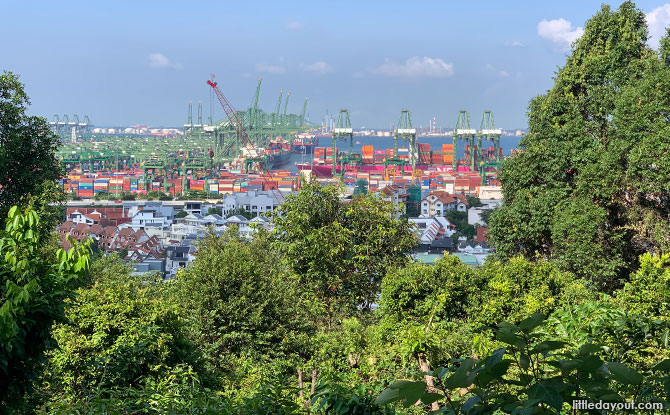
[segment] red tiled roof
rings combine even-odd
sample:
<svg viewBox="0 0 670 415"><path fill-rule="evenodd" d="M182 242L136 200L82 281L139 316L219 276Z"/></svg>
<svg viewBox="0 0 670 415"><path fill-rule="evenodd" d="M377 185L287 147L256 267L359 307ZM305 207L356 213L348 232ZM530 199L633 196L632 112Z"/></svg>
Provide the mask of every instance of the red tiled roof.
<svg viewBox="0 0 670 415"><path fill-rule="evenodd" d="M487 233L488 233L489 228L487 227L479 227L481 228L477 228L477 234L475 238L475 241L479 243L486 241L487 241L488 237Z"/></svg>

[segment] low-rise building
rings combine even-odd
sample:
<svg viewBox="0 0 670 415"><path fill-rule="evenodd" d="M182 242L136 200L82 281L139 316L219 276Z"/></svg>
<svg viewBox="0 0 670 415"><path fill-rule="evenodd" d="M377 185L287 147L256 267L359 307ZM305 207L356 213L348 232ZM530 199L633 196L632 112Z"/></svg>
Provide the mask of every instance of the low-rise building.
<svg viewBox="0 0 670 415"><path fill-rule="evenodd" d="M454 194L449 194L448 192L430 192L421 200L421 216L444 216L448 211L455 210L461 212L467 212L468 207L464 197L462 195Z"/></svg>
<svg viewBox="0 0 670 415"><path fill-rule="evenodd" d="M247 192L236 192L225 196L222 204L216 206L221 209L223 216L227 216L241 208L244 211L256 216L266 212L271 212L281 204L270 191L257 191L251 190Z"/></svg>

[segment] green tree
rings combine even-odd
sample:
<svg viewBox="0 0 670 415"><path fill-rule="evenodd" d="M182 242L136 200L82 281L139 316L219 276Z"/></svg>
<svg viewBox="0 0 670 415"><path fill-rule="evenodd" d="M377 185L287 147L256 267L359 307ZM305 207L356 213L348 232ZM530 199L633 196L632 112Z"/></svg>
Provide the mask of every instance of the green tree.
<svg viewBox="0 0 670 415"><path fill-rule="evenodd" d="M177 371L186 376L188 371L193 371L196 378L202 380L198 374L204 373L194 346L186 337L183 321L178 312L176 305L172 303L160 278L131 276L132 268L125 265L116 256L108 256L95 261L91 267L91 285L78 289L76 297L66 301L66 315L68 322L55 324L52 333L59 347L49 353L49 360L41 392L49 397L46 407L74 405L96 408L96 400L113 398L132 408L135 395L156 382L164 382Z"/></svg>
<svg viewBox="0 0 670 415"><path fill-rule="evenodd" d="M0 413L9 413L21 406L25 393L32 388L32 381L39 372L45 351L55 346L50 330L53 323L64 321L63 300L69 297L89 268L89 253L87 247L70 240L73 246L69 251L59 250L55 253L42 249L42 236L38 231L40 219L35 211L27 209L23 212L13 206L8 213L5 229L0 231L0 272L3 282L0 287Z"/></svg>
<svg viewBox="0 0 670 415"><path fill-rule="evenodd" d="M220 208L209 208L207 215L217 214L217 215L221 216L222 214L222 209Z"/></svg>
<svg viewBox="0 0 670 415"><path fill-rule="evenodd" d="M286 201L278 209L274 219L274 246L281 254L291 272L310 299L314 316L326 326L331 327L336 315L352 315L360 305L366 310L375 301L381 280L390 267L406 263L410 252L416 242L407 221L395 219L393 206L371 195L356 197L346 204L341 202L339 188L332 186L323 187L316 183L304 183L300 192L288 196Z"/></svg>
<svg viewBox="0 0 670 415"><path fill-rule="evenodd" d="M481 201L478 197L469 195L467 196L466 197L466 202L469 208L478 207L482 207L483 205Z"/></svg>
<svg viewBox="0 0 670 415"><path fill-rule="evenodd" d="M616 360L605 360L603 355L604 347L596 342L577 347L539 333L538 326L542 325L545 317L540 314L534 314L517 325L505 322L499 324L496 333L496 340L505 345L483 359L473 357L453 359L448 366L438 368L428 373L436 379L437 388L430 388L425 381L414 382L405 380L393 383L376 398L375 403L384 405L401 400L405 408L414 405L419 399L424 406L432 404L441 413L455 415L475 414L490 415L502 413L519 414L561 414L576 410L570 407L574 400L599 401L622 405L618 410L625 409L624 402L653 402L668 407L667 381L670 370L670 360L655 362L652 368L644 371ZM626 413L639 413L636 408Z"/></svg>
<svg viewBox="0 0 670 415"><path fill-rule="evenodd" d="M468 216L467 212L462 212L455 210L450 210L446 212L445 216L449 222L455 226L458 233L459 234L466 237L466 238L471 239L476 235L476 228L468 223Z"/></svg>
<svg viewBox="0 0 670 415"><path fill-rule="evenodd" d="M666 191L670 163L667 116L670 106L670 71L646 45L647 31L644 14L630 2L624 2L615 12L605 5L585 26L584 33L575 43L574 50L556 76L553 88L545 94L534 98L529 104L529 133L520 143L521 151L504 161L500 177L503 185L504 205L491 216L489 235L499 258L508 258L521 254L530 259L541 257L556 259L562 268L594 282L602 289L613 290L636 268L639 252L663 250L667 243L668 230L662 226L670 211L668 201L658 196Z"/></svg>
<svg viewBox="0 0 670 415"><path fill-rule="evenodd" d="M645 253L640 260L640 267L632 276L622 289L616 293L615 303L621 308L650 317L663 319L670 322L670 254L654 255Z"/></svg>
<svg viewBox="0 0 670 415"><path fill-rule="evenodd" d="M520 257L515 257L508 261L487 261L478 271L480 278L477 293L472 298L469 308L471 318L483 325L487 326L493 324L500 319L517 322L535 313L543 313L548 314L556 308L566 304L578 304L594 298L594 294L585 280L576 279L573 274L563 271L554 263L544 260L533 262Z"/></svg>
<svg viewBox="0 0 670 415"><path fill-rule="evenodd" d="M468 316L472 298L481 284L479 277L474 269L464 264L456 257L447 255L432 266L418 263L395 269L388 273L382 284L379 312L379 330L384 343L397 345L389 348L400 354L400 359L416 362L415 371L427 372L442 359L459 356L470 351L473 345L473 339L463 334L469 332L469 324L464 322ZM434 387L434 378L426 374L425 379L429 389Z"/></svg>
<svg viewBox="0 0 670 415"><path fill-rule="evenodd" d="M269 249L267 237L263 232L257 232L252 240L240 237L236 227L231 227L221 237L211 234L201 241L196 259L188 269L179 272L174 281L174 295L188 321L192 338L200 346L211 372L216 372L230 383L240 385L244 383L248 368L260 368L276 359L288 361L294 374L296 364L289 361L302 352L304 338L310 331L301 316L300 302L296 301L295 287L282 271L277 255Z"/></svg>
<svg viewBox="0 0 670 415"><path fill-rule="evenodd" d="M248 212L242 208L238 208L236 209L226 216L226 218L230 218L232 216L239 215L247 219L252 219L255 215L249 212Z"/></svg>
<svg viewBox="0 0 670 415"><path fill-rule="evenodd" d="M486 209L482 211L481 210L480 216L481 220L486 224L488 225L490 221L491 215L494 211L496 209Z"/></svg>
<svg viewBox="0 0 670 415"><path fill-rule="evenodd" d="M50 204L64 201L64 195L55 183L63 173L55 156L60 143L59 137L51 132L45 119L40 117L28 116L26 112L29 104L29 100L17 75L4 71L0 76L0 219L6 217L11 206L18 204L27 207L28 200L32 199L34 209L40 214L40 229L43 235L60 220L57 209L52 208Z"/></svg>

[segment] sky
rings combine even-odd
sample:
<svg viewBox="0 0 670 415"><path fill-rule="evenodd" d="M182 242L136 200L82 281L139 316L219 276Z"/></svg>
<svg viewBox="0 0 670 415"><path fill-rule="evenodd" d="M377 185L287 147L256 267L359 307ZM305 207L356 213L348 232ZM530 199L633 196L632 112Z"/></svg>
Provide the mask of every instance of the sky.
<svg viewBox="0 0 670 415"><path fill-rule="evenodd" d="M222 91L237 110L251 105L259 75L262 79L259 104L266 112L273 112L281 89L291 93L287 111L299 114L305 97L309 97L307 113L311 121L319 124L326 113L335 114L342 108L349 109L353 127L386 128L397 122L401 109L411 110L414 127L427 126L434 115L438 127L453 128L460 109L468 110L473 126L478 128L484 110L492 110L497 128L526 128L528 100L552 87L554 72L564 64L571 42L580 36L585 21L599 10L601 1L514 1L482 0L477 2L433 1L270 1L238 2L132 1L117 0L112 2L0 0L0 69L18 73L31 99L30 113L52 119L54 114L88 115L95 126L125 126L141 124L158 128L184 125L189 101L203 101L205 121L209 112L210 94L206 81L214 73ZM647 0L635 3L647 15L653 48L670 22L670 3ZM226 116L216 102L214 109L215 121Z"/></svg>

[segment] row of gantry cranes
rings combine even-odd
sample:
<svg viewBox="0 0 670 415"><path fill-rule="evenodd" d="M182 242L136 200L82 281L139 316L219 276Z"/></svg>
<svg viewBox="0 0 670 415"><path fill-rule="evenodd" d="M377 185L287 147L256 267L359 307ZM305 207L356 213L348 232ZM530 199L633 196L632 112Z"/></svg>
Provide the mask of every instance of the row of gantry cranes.
<svg viewBox="0 0 670 415"><path fill-rule="evenodd" d="M472 171L479 171L483 174L490 170L498 171L502 160L502 154L500 145L501 129L495 127L493 112L489 110L484 110L479 130L472 128L468 111L460 109L455 127L452 134L453 141L452 148L452 169L456 170L459 165L466 166ZM416 130L412 125L410 110L403 109L393 132L394 142L394 151L392 157L387 157L384 164L388 166L400 166L402 171L407 163L414 169L419 161L420 150ZM338 164L354 169L362 163L361 156L353 153L353 130L350 119L350 113L346 108L339 111L336 127L332 131L333 162L332 171L334 176ZM405 142L408 149L409 160L398 158L398 142ZM349 152L338 157L337 144L341 140L349 143ZM458 160L457 158L459 141L464 143L464 160ZM483 147L484 140L492 143L493 151Z"/></svg>
<svg viewBox="0 0 670 415"><path fill-rule="evenodd" d="M306 116L308 98L304 100L300 114L287 113L290 93L280 92L274 112L268 113L259 108L258 104L262 80L260 77L251 104L246 110L235 111L235 123L229 119L216 123L212 122L212 114L203 124L202 103L198 104L197 120L193 119L193 105L189 103L186 122L183 136L171 138L161 137L146 137L131 139L118 136L105 136L102 140L82 141L76 139L81 134L90 132L92 125L87 115L81 123L76 115L72 119L55 117L50 124L61 135L69 138L61 152L61 159L67 167L82 167L85 163L88 171L126 168L132 166L155 170L171 169L176 165L191 171L204 168L217 168L244 152L245 143L234 124L239 123L244 129L248 140L256 148L267 148L272 141L283 139L290 143L296 134L309 131L316 132L321 126L310 122ZM472 128L468 111L460 110L453 133L453 152L452 161L454 170L459 165L468 166L470 170L488 171L492 168L497 170L501 161L500 142L501 130L495 128L492 111L484 111L479 129ZM419 145L409 110L402 110L394 132L394 155L387 158L386 164L403 166L408 163L414 168L419 162ZM332 147L337 150L337 141L349 141L349 152L344 152L338 157L334 150L333 170L337 164L354 165L361 163L361 157L353 152L353 131L348 110L344 109L339 112L336 126L332 131ZM398 158L398 143L405 141L408 148L409 160ZM463 160L456 159L459 140L465 144ZM492 152L482 146L484 140L492 142L493 146Z"/></svg>
<svg viewBox="0 0 670 415"><path fill-rule="evenodd" d="M50 122L48 123L51 129L57 134L64 138L69 139L69 141L74 142L81 138L91 134L94 126L86 114L81 121L76 113L70 120L67 114L60 117L56 114Z"/></svg>

